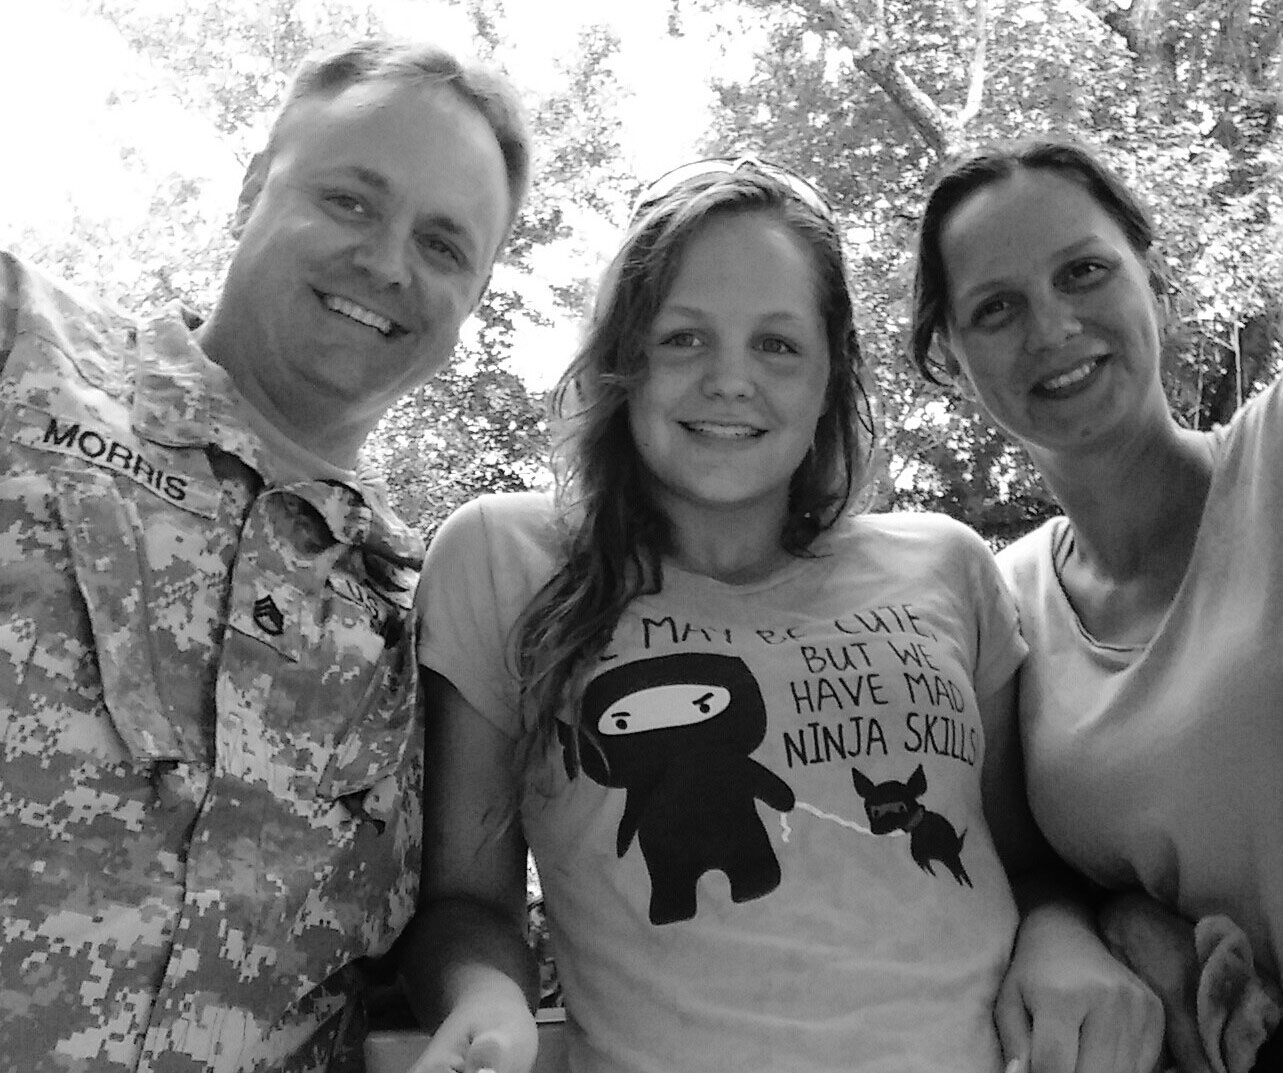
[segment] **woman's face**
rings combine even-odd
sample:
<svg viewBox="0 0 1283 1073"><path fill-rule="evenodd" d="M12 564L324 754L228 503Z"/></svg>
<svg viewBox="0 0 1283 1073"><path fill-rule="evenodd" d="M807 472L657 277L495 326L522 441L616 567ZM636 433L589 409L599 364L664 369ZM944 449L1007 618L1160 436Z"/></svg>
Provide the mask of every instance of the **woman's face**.
<svg viewBox="0 0 1283 1073"><path fill-rule="evenodd" d="M1158 371L1160 336L1156 305L1145 266L1118 225L1081 184L1054 172L1024 169L967 197L946 219L940 238L949 294L945 340L982 403L996 423L1027 444L1051 450L1072 449L1134 427L1148 406L1166 414Z"/></svg>
<svg viewBox="0 0 1283 1073"><path fill-rule="evenodd" d="M736 524L769 525L781 530L787 513L790 480L812 444L817 422L825 407L831 357L818 301L813 256L807 244L772 213L754 212L713 217L689 240L671 289L649 329L646 345L647 374L628 402L630 430L660 508L680 529L682 521L737 520Z"/></svg>

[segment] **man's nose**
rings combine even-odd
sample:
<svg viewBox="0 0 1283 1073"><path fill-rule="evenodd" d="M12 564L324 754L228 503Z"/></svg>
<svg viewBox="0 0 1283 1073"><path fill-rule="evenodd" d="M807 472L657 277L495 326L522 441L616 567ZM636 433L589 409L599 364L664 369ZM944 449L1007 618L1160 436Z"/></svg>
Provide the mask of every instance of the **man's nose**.
<svg viewBox="0 0 1283 1073"><path fill-rule="evenodd" d="M371 275L381 286L407 286L411 279L409 260L409 237L393 224L382 224L367 231L357 249L354 259L359 267Z"/></svg>

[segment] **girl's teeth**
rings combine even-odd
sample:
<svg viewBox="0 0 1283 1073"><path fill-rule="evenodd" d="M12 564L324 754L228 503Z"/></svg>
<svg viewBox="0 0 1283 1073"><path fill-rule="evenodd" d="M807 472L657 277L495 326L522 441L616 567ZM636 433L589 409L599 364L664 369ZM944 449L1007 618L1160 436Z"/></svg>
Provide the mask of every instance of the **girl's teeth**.
<svg viewBox="0 0 1283 1073"><path fill-rule="evenodd" d="M689 430L701 434L721 438L735 439L750 438L757 434L758 430L752 426L742 425L732 425L696 422L689 422L685 424Z"/></svg>
<svg viewBox="0 0 1283 1073"><path fill-rule="evenodd" d="M1099 363L1094 359L1085 364L1044 382L1041 385L1044 390L1053 391L1069 386L1082 380L1091 374Z"/></svg>

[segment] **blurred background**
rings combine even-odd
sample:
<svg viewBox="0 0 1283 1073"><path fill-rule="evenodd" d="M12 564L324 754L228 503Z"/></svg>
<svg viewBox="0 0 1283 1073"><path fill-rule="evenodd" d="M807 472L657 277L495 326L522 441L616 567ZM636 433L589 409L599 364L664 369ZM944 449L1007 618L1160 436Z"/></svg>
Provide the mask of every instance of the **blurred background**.
<svg viewBox="0 0 1283 1073"><path fill-rule="evenodd" d="M454 506L480 492L546 484L543 394L569 358L594 280L619 239L632 196L647 180L694 155L750 149L802 172L828 194L845 226L862 339L872 373L882 440L871 497L875 507L944 510L1001 545L1053 510L1028 461L961 397L924 385L904 357L910 253L924 188L950 154L993 137L1047 131L1075 134L1094 145L1151 202L1175 285L1165 367L1170 398L1182 422L1204 428L1223 420L1283 363L1283 3L1276 0L630 0L626 3L531 0L44 0L6 11L0 89L6 102L5 166L0 171L0 243L138 312L176 300L207 310L231 248L228 225L242 170L261 142L292 68L313 48L377 30L432 39L505 68L525 97L537 134L536 183L512 244L452 371L390 413L370 448L389 475L398 507L428 534Z"/></svg>

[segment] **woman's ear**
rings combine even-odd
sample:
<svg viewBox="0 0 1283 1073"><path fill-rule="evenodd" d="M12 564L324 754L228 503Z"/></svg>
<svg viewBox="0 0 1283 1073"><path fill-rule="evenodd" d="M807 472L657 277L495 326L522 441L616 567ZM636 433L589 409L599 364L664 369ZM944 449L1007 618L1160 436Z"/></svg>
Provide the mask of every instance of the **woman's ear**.
<svg viewBox="0 0 1283 1073"><path fill-rule="evenodd" d="M269 164L266 152L259 152L252 157L244 175L232 223L232 237L239 239L246 225L264 185Z"/></svg>
<svg viewBox="0 0 1283 1073"><path fill-rule="evenodd" d="M941 332L936 336L935 349L938 356L938 369L947 378L948 386L960 396L975 401L976 395L972 383L949 341L946 332Z"/></svg>
<svg viewBox="0 0 1283 1073"><path fill-rule="evenodd" d="M962 368L954 349L949 340L947 330L939 329L934 340L934 346L938 359L938 366L941 372L950 380L956 382L963 378Z"/></svg>

